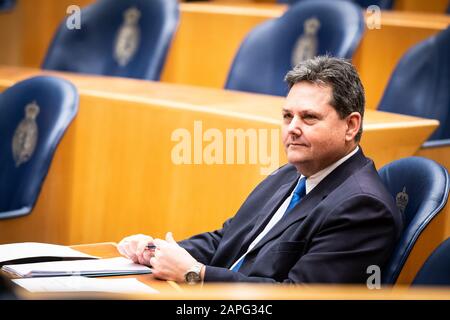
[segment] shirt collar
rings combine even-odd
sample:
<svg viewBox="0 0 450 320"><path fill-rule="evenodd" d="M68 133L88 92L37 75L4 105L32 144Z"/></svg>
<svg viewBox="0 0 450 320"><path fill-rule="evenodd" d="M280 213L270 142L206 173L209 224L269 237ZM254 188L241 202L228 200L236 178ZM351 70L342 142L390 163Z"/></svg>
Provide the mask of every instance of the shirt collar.
<svg viewBox="0 0 450 320"><path fill-rule="evenodd" d="M355 146L357 147L351 152L334 163L327 167L312 175L306 179L306 194L307 194L311 191L328 175L336 168L352 156L359 150L359 146ZM300 179L304 177L305 176L301 175Z"/></svg>

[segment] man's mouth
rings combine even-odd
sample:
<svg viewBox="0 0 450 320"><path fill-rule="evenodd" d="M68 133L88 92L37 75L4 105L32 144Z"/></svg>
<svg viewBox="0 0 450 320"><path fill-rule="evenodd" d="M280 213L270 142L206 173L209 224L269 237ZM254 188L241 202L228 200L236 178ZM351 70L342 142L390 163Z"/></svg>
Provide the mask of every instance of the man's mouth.
<svg viewBox="0 0 450 320"><path fill-rule="evenodd" d="M301 143L290 143L289 142L288 147L293 146L295 147L300 146L306 147L306 145Z"/></svg>

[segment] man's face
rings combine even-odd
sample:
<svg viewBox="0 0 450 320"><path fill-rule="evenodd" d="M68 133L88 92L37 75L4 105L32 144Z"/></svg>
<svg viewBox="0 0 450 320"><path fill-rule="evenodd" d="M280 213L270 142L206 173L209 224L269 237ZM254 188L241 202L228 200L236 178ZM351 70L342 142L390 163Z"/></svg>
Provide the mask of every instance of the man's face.
<svg viewBox="0 0 450 320"><path fill-rule="evenodd" d="M344 156L353 148L354 143L348 141L348 134L346 135L348 128L347 119L340 119L337 112L329 103L332 97L332 88L326 85L320 85L302 81L294 85L291 89L287 97L283 111L282 137L286 152L288 161L296 167L298 171L307 177L321 170L330 165Z"/></svg>

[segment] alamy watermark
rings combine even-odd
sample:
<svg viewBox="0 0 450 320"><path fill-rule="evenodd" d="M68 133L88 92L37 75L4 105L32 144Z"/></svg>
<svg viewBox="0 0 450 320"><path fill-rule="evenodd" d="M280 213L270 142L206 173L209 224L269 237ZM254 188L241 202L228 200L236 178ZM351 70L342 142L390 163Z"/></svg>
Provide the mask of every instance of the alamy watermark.
<svg viewBox="0 0 450 320"><path fill-rule="evenodd" d="M379 266L377 265L371 265L367 267L366 272L366 273L370 275L367 279L366 284L368 289L372 290L375 289L381 289L381 270Z"/></svg>
<svg viewBox="0 0 450 320"><path fill-rule="evenodd" d="M77 30L81 29L81 10L79 6L75 5L71 5L67 7L66 12L67 14L71 14L67 17L66 22L66 27L70 30L72 30L77 29Z"/></svg>
<svg viewBox="0 0 450 320"><path fill-rule="evenodd" d="M202 121L194 121L192 129L183 128L179 128L173 131L171 135L171 141L176 142L171 151L171 158L173 163L177 165L206 164L206 165L223 164L229 165L244 164L259 165L261 174L266 176L279 167L280 143L280 129L259 129L251 128L247 129L237 128L229 128L222 131L216 128L209 128L204 130Z"/></svg>
<svg viewBox="0 0 450 320"><path fill-rule="evenodd" d="M379 6L375 5L371 5L367 7L366 12L366 24L368 29L370 30L377 29L381 29L381 10Z"/></svg>

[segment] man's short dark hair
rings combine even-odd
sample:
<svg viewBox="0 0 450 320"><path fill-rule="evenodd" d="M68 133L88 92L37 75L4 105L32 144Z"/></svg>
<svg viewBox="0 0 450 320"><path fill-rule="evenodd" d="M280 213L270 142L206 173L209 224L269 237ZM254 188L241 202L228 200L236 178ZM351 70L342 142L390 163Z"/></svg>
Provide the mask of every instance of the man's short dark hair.
<svg viewBox="0 0 450 320"><path fill-rule="evenodd" d="M353 112L359 112L362 119L364 115L365 101L364 89L358 74L351 62L345 59L338 58L327 56L318 56L311 59L307 60L301 62L290 71L286 75L285 79L290 89L298 82L305 81L321 85L327 85L331 87L332 91L332 98L330 103L335 109L342 120ZM359 142L362 134L362 121L360 129L355 137L355 141Z"/></svg>

